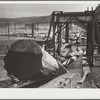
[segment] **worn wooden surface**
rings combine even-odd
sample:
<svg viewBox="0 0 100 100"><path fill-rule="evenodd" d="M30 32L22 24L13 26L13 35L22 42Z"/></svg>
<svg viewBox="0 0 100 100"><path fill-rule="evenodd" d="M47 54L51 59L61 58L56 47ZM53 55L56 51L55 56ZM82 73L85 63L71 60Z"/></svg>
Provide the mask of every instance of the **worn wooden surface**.
<svg viewBox="0 0 100 100"><path fill-rule="evenodd" d="M82 77L83 73L82 61L82 57L81 56L79 57L73 62L69 65L68 65L67 69L69 72L70 73L79 73Z"/></svg>
<svg viewBox="0 0 100 100"><path fill-rule="evenodd" d="M64 74L52 80L46 84L42 86L38 87L41 88L76 88L77 86L77 84L81 78L80 74L76 73L67 73L69 74Z"/></svg>

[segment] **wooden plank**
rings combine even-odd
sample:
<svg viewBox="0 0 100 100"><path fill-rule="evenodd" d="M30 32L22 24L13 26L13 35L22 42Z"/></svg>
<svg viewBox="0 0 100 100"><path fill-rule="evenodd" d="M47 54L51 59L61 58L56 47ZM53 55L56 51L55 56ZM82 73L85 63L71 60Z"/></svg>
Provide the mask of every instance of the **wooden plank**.
<svg viewBox="0 0 100 100"><path fill-rule="evenodd" d="M81 76L77 73L67 73L69 74L65 74L61 75L58 77L52 80L46 84L39 87L40 88L76 88L77 87L77 83L81 80Z"/></svg>
<svg viewBox="0 0 100 100"><path fill-rule="evenodd" d="M82 57L81 56L77 58L74 62L69 65L68 65L67 69L69 72L70 73L78 73L82 76L83 76L83 72L82 61Z"/></svg>

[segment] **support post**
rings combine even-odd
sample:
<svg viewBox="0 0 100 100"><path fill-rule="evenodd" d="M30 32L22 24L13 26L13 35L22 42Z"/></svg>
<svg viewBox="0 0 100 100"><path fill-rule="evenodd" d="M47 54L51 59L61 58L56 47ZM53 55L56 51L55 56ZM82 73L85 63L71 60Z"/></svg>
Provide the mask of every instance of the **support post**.
<svg viewBox="0 0 100 100"><path fill-rule="evenodd" d="M9 29L9 23L7 23L8 31L8 40L10 38Z"/></svg>
<svg viewBox="0 0 100 100"><path fill-rule="evenodd" d="M55 48L55 35L56 23L55 24L56 20L56 17L53 15L52 14L53 18L53 56L55 59L55 51L56 53Z"/></svg>
<svg viewBox="0 0 100 100"><path fill-rule="evenodd" d="M34 23L31 24L32 28L32 39L34 36Z"/></svg>
<svg viewBox="0 0 100 100"><path fill-rule="evenodd" d="M16 33L16 22L15 24L15 29L14 27Z"/></svg>
<svg viewBox="0 0 100 100"><path fill-rule="evenodd" d="M98 52L100 55L100 33L99 35L100 31L100 27L98 22L97 21L97 17L95 20L96 27L95 25L96 30L95 28L96 32L95 33L95 40L98 45Z"/></svg>
<svg viewBox="0 0 100 100"><path fill-rule="evenodd" d="M57 49L58 56L61 56L61 24L59 24L58 27L59 27L58 36L58 51Z"/></svg>
<svg viewBox="0 0 100 100"><path fill-rule="evenodd" d="M66 36L65 40L66 38L66 43L70 42L69 41L69 23L66 23L66 28L65 26L66 34L65 38Z"/></svg>
<svg viewBox="0 0 100 100"><path fill-rule="evenodd" d="M93 16L92 27L92 50L91 48L92 52L92 63L93 65L94 53L94 42L95 30L95 16Z"/></svg>
<svg viewBox="0 0 100 100"><path fill-rule="evenodd" d="M53 55L55 59L55 23L53 23Z"/></svg>
<svg viewBox="0 0 100 100"><path fill-rule="evenodd" d="M93 58L93 28L92 30L93 26L93 23L91 22L89 22L87 26L87 42L86 53L87 58L88 56L88 61L90 68L92 65L93 61L92 56Z"/></svg>

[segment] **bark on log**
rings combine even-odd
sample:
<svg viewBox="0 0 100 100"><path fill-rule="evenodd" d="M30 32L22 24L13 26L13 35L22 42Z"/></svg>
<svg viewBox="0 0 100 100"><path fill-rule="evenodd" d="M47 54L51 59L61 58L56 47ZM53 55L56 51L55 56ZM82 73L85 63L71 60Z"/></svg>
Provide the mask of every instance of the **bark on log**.
<svg viewBox="0 0 100 100"><path fill-rule="evenodd" d="M61 75L58 77L52 80L46 84L42 86L38 87L41 88L76 88L77 87L77 83L81 80L81 78L80 74L76 73L67 73L69 74L65 74Z"/></svg>
<svg viewBox="0 0 100 100"><path fill-rule="evenodd" d="M49 76L49 75L53 77L53 78L65 73L67 73L67 72L66 68L65 68L58 63L56 59L55 59L49 54L38 45L38 44L31 40L19 40L17 41L11 45L11 46L9 50L4 59L5 65L6 66L4 66L8 73L10 76L10 74L14 76L20 80L31 80L29 79L36 80L45 79L45 76Z"/></svg>

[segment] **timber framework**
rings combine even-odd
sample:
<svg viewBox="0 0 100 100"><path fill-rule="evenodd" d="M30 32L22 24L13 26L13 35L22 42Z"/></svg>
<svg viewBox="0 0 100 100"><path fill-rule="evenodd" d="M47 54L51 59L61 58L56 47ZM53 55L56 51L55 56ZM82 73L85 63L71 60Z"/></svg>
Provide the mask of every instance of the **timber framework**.
<svg viewBox="0 0 100 100"><path fill-rule="evenodd" d="M92 66L93 64L94 50L95 44L98 45L98 48L100 48L99 45L100 45L100 39L99 41L100 36L99 31L99 21L97 19L97 15L96 11L92 10L93 11L77 12L70 12L54 11L51 15L51 21L47 41L51 33L52 30L53 32L53 37L52 41L53 49L53 55L55 58L55 53L56 51L55 46L57 42L58 47L57 51L59 56L61 56L61 42L62 44L61 37L62 32L64 29L66 34L65 39L65 43L68 43L69 41L69 27L71 23L79 24L80 25L84 28L86 29L87 34L86 38L87 36L86 51L86 55L89 65ZM57 39L56 37L57 35Z"/></svg>

